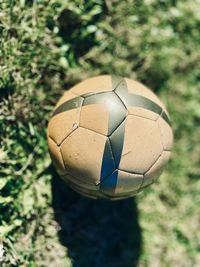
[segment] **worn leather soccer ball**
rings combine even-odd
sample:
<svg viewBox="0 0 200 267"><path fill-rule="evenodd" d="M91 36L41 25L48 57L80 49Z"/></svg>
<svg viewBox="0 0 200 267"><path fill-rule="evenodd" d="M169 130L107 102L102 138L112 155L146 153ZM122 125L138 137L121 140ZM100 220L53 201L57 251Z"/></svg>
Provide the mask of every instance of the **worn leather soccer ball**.
<svg viewBox="0 0 200 267"><path fill-rule="evenodd" d="M173 135L168 114L164 106L155 94L140 83L127 78L116 77L108 75L103 75L88 79L78 84L66 91L57 104L52 117L49 122L48 129L48 141L49 151L53 162L59 174L67 183L72 188L76 191L86 196L95 198L102 197L112 199L112 200L126 198L134 195L153 183L160 175L170 156L173 140Z"/></svg>

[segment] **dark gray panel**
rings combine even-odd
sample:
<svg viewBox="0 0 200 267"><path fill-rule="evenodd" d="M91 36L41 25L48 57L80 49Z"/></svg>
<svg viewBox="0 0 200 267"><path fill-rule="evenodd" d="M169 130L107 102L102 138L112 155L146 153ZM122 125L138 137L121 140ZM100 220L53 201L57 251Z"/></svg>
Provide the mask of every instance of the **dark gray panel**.
<svg viewBox="0 0 200 267"><path fill-rule="evenodd" d="M115 90L115 92L120 98L126 106L126 107L130 106L134 106L143 108L151 111L158 114L169 124L170 124L170 121L167 115L159 105L151 100L147 98L140 95L129 93L128 90L127 85L125 80L123 80L117 87Z"/></svg>
<svg viewBox="0 0 200 267"><path fill-rule="evenodd" d="M83 98L79 96L62 103L54 112L53 115L54 116L60 113L73 109L81 107L81 106L83 102Z"/></svg>
<svg viewBox="0 0 200 267"><path fill-rule="evenodd" d="M118 76L114 76L113 74L112 79L112 86L113 90L115 90L119 84L123 81L123 78Z"/></svg>
<svg viewBox="0 0 200 267"><path fill-rule="evenodd" d="M164 111L161 115L161 116L171 127L171 123L169 118L165 112Z"/></svg>
<svg viewBox="0 0 200 267"><path fill-rule="evenodd" d="M125 121L123 121L120 125L113 133L110 137L110 141L113 154L115 160L116 168L118 168L120 163L121 155L123 147L124 139L125 125Z"/></svg>
<svg viewBox="0 0 200 267"><path fill-rule="evenodd" d="M100 185L100 191L107 196L114 200L126 198L134 195L137 194L138 190L134 190L129 192L115 193L115 189L117 184L117 180L119 179L118 174L118 170L115 170L110 176L103 180L101 184Z"/></svg>
<svg viewBox="0 0 200 267"><path fill-rule="evenodd" d="M100 191L101 191L108 194L114 194L117 182L118 174L118 170L115 170L110 176L103 180L100 184Z"/></svg>
<svg viewBox="0 0 200 267"><path fill-rule="evenodd" d="M127 109L126 111L126 109L120 100L116 95L114 92L103 92L97 94L86 97L83 102L83 106L89 105L92 104L103 104L105 109L107 109L109 113L108 133L108 136L113 132L124 119L126 116Z"/></svg>
<svg viewBox="0 0 200 267"><path fill-rule="evenodd" d="M113 158L111 149L109 141L108 137L105 145L104 152L102 160L101 172L100 177L100 182L113 172L115 169L115 163Z"/></svg>

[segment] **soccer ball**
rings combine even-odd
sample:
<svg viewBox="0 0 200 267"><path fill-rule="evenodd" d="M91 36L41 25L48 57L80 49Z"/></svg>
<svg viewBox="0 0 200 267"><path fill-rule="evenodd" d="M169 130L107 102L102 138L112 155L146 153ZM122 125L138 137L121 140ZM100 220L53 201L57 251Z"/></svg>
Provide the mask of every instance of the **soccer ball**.
<svg viewBox="0 0 200 267"><path fill-rule="evenodd" d="M48 129L48 143L50 155L59 175L64 179L71 188L83 195L94 198L102 197L114 200L125 198L135 195L145 188L153 183L160 175L164 167L169 159L173 142L173 135L168 114L164 106L154 93L138 82L130 79L107 75L103 75L88 79L76 85L69 90L65 92L57 104L52 117L49 122Z"/></svg>

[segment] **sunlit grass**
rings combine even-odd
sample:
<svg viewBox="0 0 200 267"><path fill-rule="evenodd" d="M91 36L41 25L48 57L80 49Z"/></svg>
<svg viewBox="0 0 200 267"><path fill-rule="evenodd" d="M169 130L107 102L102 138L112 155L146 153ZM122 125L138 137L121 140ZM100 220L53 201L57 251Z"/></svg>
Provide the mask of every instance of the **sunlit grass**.
<svg viewBox="0 0 200 267"><path fill-rule="evenodd" d="M48 120L55 103L64 90L79 81L91 76L103 73L109 73L138 79L157 93L165 104L171 116L175 139L172 157L166 170L158 182L137 197L138 217L142 233L143 245L138 265L151 267L162 266L199 266L200 259L199 210L200 200L199 196L200 184L200 147L199 143L200 127L200 93L199 89L200 67L200 37L199 33L200 19L200 6L198 1L105 1L101 0L79 1L50 0L38 1L4 1L0 3L0 120L0 191L0 233L5 250L1 266L72 266L71 260L65 247L61 245L58 239L58 224L54 218L52 204L51 182L53 173L46 171L50 165L46 141L46 129Z"/></svg>

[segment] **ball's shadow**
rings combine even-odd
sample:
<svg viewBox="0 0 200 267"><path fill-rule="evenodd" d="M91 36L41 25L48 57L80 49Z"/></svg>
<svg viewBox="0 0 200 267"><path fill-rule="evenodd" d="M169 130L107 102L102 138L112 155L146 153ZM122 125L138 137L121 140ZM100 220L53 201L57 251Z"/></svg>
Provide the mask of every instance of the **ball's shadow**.
<svg viewBox="0 0 200 267"><path fill-rule="evenodd" d="M60 241L63 245L67 247L68 256L72 259L73 267L136 267L141 251L141 230L138 221L138 214L135 200L133 198L121 201L113 202L102 200L94 200L83 197L71 190L58 176L52 166L50 168L53 173L52 185L53 205L56 219L60 225L60 229L58 233Z"/></svg>

